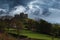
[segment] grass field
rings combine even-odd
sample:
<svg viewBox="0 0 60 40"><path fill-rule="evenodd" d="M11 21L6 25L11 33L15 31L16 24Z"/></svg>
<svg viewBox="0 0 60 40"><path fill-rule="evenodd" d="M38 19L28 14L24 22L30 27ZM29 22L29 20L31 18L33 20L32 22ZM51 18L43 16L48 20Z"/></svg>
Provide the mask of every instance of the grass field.
<svg viewBox="0 0 60 40"><path fill-rule="evenodd" d="M32 32L32 31L27 30L23 30L19 33L22 35L28 36L30 38L42 39L48 40L52 40L52 37L48 35L37 33ZM17 34L16 31L9 31L9 32ZM60 40L59 38L54 38L54 40Z"/></svg>
<svg viewBox="0 0 60 40"><path fill-rule="evenodd" d="M29 37L29 38L33 38L40 39L52 40L52 37L48 35L36 33L26 30L24 30L20 33L23 35L25 35ZM59 38L54 38L54 40L60 40Z"/></svg>

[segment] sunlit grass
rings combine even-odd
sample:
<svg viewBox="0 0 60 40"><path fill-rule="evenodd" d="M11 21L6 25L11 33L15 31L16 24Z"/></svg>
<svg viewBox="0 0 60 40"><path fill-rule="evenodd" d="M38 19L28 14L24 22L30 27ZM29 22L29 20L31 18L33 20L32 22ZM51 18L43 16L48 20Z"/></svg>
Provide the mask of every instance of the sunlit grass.
<svg viewBox="0 0 60 40"><path fill-rule="evenodd" d="M52 37L48 35L37 33L27 30L22 30L20 33L20 35L24 35L30 37L28 38L32 38L41 39L52 40ZM16 29L12 29L12 31L10 28L8 32L12 33L17 34L17 33ZM60 40L59 38L54 38L54 40Z"/></svg>
<svg viewBox="0 0 60 40"><path fill-rule="evenodd" d="M24 30L20 33L23 35L25 35L29 37L29 38L33 38L40 39L52 40L52 37L48 35L43 34L35 33L31 31L25 30ZM60 39L56 38L53 39L57 40L60 40Z"/></svg>

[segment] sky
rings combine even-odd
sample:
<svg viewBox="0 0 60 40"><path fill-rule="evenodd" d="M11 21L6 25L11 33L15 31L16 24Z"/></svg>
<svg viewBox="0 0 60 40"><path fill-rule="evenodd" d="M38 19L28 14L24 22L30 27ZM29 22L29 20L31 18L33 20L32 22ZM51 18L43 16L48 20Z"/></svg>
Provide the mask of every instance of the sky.
<svg viewBox="0 0 60 40"><path fill-rule="evenodd" d="M27 14L28 14L29 18L36 19L43 19L51 23L59 23L60 25L60 0L0 0L0 6L1 4L0 9L0 16L4 16L8 14L9 15L15 16L13 15L18 14L22 12L23 12Z"/></svg>

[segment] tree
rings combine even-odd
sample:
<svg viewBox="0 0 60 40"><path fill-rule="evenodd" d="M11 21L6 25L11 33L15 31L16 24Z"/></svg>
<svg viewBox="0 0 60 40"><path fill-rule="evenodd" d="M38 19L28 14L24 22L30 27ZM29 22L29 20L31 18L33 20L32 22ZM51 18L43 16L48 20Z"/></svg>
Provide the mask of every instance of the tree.
<svg viewBox="0 0 60 40"><path fill-rule="evenodd" d="M24 26L22 23L23 22L17 21L16 23L16 27L18 35L19 35Z"/></svg>
<svg viewBox="0 0 60 40"><path fill-rule="evenodd" d="M51 33L54 33L51 35L54 35L54 37L59 37L60 33L59 34L60 30L60 25L58 24L53 24L52 31Z"/></svg>
<svg viewBox="0 0 60 40"><path fill-rule="evenodd" d="M29 30L36 31L36 29L39 24L37 21L30 19L28 21L28 28Z"/></svg>
<svg viewBox="0 0 60 40"><path fill-rule="evenodd" d="M4 32L6 27L8 27L10 26L6 23L8 22L2 21L0 21L0 31L3 31Z"/></svg>
<svg viewBox="0 0 60 40"><path fill-rule="evenodd" d="M37 28L38 32L46 34L50 34L51 29L52 25L46 21L41 19L39 22L40 22L39 26Z"/></svg>

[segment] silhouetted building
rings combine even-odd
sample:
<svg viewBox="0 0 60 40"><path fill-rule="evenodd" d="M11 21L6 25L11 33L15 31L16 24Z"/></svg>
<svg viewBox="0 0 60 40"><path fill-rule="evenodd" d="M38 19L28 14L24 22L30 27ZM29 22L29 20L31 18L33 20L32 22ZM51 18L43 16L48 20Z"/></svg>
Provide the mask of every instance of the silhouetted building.
<svg viewBox="0 0 60 40"><path fill-rule="evenodd" d="M14 17L9 15L1 16L0 15L0 20L6 20L6 19L10 20L15 19L19 19L24 18L22 19L27 18L28 18L28 14L20 13L21 14L16 14Z"/></svg>
<svg viewBox="0 0 60 40"><path fill-rule="evenodd" d="M24 18L24 13L20 13L20 18Z"/></svg>
<svg viewBox="0 0 60 40"><path fill-rule="evenodd" d="M28 14L20 13L20 18L28 18Z"/></svg>
<svg viewBox="0 0 60 40"><path fill-rule="evenodd" d="M28 14L24 14L24 18L28 18Z"/></svg>
<svg viewBox="0 0 60 40"><path fill-rule="evenodd" d="M23 18L28 18L28 14L20 13L21 14L16 14L14 18L18 19Z"/></svg>
<svg viewBox="0 0 60 40"><path fill-rule="evenodd" d="M15 18L19 18L21 16L17 14L16 13Z"/></svg>

